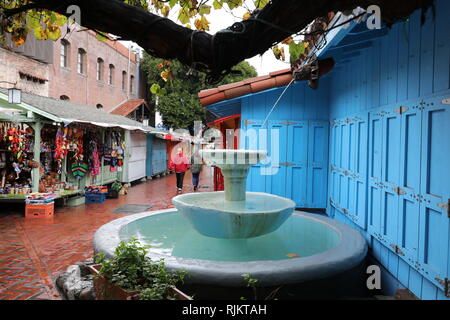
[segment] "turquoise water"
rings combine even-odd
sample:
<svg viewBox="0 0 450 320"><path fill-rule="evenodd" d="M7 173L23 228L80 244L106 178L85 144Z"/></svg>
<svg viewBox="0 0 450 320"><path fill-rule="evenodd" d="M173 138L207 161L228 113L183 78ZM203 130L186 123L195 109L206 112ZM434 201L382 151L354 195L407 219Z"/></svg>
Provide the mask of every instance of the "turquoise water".
<svg viewBox="0 0 450 320"><path fill-rule="evenodd" d="M159 214L134 221L122 228L119 233L120 239L125 242L131 238L137 238L141 243L151 245L150 251L164 255L204 260L241 262L271 260L282 260L309 256L323 252L335 247L340 239L337 232L323 224L310 219L295 216L291 216L277 231L255 238L238 240L226 239L218 239L204 236L198 233L184 217L177 212Z"/></svg>

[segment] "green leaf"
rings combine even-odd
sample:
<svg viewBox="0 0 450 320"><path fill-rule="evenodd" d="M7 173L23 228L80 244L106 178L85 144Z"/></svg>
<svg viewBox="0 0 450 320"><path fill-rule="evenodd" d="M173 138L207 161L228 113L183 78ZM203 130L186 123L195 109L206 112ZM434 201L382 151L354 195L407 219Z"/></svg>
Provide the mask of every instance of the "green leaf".
<svg viewBox="0 0 450 320"><path fill-rule="evenodd" d="M303 55L305 52L305 45L303 42L295 43L295 41L292 41L289 45L290 60L291 62L292 63L298 60L302 54Z"/></svg>
<svg viewBox="0 0 450 320"><path fill-rule="evenodd" d="M199 10L200 15L206 15L210 14L211 10L211 6L207 5L200 5Z"/></svg>
<svg viewBox="0 0 450 320"><path fill-rule="evenodd" d="M218 0L214 0L213 5L214 9L217 10L221 9L223 5L222 1Z"/></svg>
<svg viewBox="0 0 450 320"><path fill-rule="evenodd" d="M254 0L254 3L257 8L264 8L269 2L269 0Z"/></svg>
<svg viewBox="0 0 450 320"><path fill-rule="evenodd" d="M183 8L181 8L178 16L178 20L183 24L186 24L190 22L189 15L189 11L187 9Z"/></svg>
<svg viewBox="0 0 450 320"><path fill-rule="evenodd" d="M155 84L152 85L150 89L150 92L155 95L158 94L161 89L160 85L155 83Z"/></svg>

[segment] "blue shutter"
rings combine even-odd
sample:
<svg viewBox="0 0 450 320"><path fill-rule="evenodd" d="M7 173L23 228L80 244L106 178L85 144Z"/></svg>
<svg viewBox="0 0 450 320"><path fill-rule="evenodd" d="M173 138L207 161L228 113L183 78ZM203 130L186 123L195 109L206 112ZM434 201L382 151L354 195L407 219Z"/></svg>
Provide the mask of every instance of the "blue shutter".
<svg viewBox="0 0 450 320"><path fill-rule="evenodd" d="M450 135L450 105L442 104L443 98L439 98L419 105L423 110L422 123L423 127L422 146L420 200L420 222L419 267L429 279L443 288L443 280L448 277L449 227L450 172L448 162L450 151L448 147Z"/></svg>
<svg viewBox="0 0 450 320"><path fill-rule="evenodd" d="M308 196L307 194L309 208L327 208L327 184L328 170L327 166L328 162L328 121L309 121L308 158Z"/></svg>
<svg viewBox="0 0 450 320"><path fill-rule="evenodd" d="M296 202L298 208L307 208L307 187L308 189L307 178L308 150L308 139L309 133L307 120L298 122L294 121L288 127L288 137L286 142L287 148L287 157L286 161L290 164L287 168L286 191L286 196Z"/></svg>

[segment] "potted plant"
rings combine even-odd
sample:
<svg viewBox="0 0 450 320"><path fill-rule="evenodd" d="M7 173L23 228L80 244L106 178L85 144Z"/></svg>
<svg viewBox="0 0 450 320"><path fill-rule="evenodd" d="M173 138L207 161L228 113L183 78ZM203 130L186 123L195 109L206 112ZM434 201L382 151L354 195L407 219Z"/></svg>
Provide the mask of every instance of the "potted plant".
<svg viewBox="0 0 450 320"><path fill-rule="evenodd" d="M108 198L115 199L117 199L119 196L119 192L122 188L122 184L121 183L116 181L111 186L108 193Z"/></svg>
<svg viewBox="0 0 450 320"><path fill-rule="evenodd" d="M168 272L165 268L163 260L155 262L146 256L146 252L149 247L140 245L139 241L134 238L127 242L122 242L116 247L114 258L107 260L103 254L99 254L95 256L95 260L96 264L90 267L93 276L95 293L98 300L161 300L165 299L172 300L191 300L191 298L176 288L177 284L182 282L186 272Z"/></svg>

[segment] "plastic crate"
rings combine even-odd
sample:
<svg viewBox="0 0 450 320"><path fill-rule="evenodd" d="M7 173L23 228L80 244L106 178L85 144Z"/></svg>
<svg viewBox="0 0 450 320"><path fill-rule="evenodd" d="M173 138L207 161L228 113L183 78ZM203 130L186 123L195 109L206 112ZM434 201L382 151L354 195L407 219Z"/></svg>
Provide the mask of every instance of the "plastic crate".
<svg viewBox="0 0 450 320"><path fill-rule="evenodd" d="M99 203L103 203L106 199L106 194L102 193L86 193L85 196L85 202L86 204Z"/></svg>
<svg viewBox="0 0 450 320"><path fill-rule="evenodd" d="M50 218L54 216L54 203L52 202L53 203L38 205L32 204L28 204L26 205L25 216L27 218Z"/></svg>

